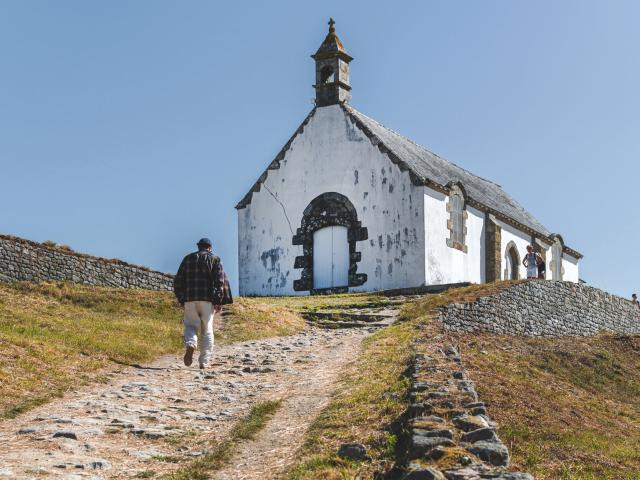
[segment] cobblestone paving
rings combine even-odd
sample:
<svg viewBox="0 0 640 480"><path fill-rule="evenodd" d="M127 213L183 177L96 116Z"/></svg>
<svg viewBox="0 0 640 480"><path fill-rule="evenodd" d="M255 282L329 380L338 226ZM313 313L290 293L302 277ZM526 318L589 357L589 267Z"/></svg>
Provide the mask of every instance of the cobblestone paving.
<svg viewBox="0 0 640 480"><path fill-rule="evenodd" d="M86 479L131 478L151 470L157 475L177 469L177 462L203 455L202 440L221 440L233 425L257 402L273 399L284 399L282 409L256 441L241 449L228 468L219 473L219 478L269 478L286 466L287 456L293 453L308 425L329 399L342 366L356 357L362 339L373 330L365 328L324 330L312 327L296 335L238 344L216 348L212 366L206 371L183 367L179 355L165 357L148 366L126 367L112 375L111 381L72 393L17 418L0 422L0 478L24 479L41 478ZM247 476L244 467L249 456L263 459L258 474Z"/></svg>

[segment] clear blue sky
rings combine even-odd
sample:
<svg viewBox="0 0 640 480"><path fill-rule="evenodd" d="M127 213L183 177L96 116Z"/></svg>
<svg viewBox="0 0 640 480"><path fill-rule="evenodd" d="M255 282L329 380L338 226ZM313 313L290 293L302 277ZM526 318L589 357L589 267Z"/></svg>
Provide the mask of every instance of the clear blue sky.
<svg viewBox="0 0 640 480"><path fill-rule="evenodd" d="M640 231L638 220L640 137L640 1L623 1L389 1L258 2L170 1L0 0L0 231L40 241L49 239L95 255L119 258L171 272L200 236L211 236L235 285L237 270L235 206L312 107L313 62L309 57L324 39L329 15L335 17L337 30L352 57L353 105L361 111L475 173L498 182L554 232L560 232L568 244L584 254L580 275L592 284L626 296L640 288L638 274Z"/></svg>

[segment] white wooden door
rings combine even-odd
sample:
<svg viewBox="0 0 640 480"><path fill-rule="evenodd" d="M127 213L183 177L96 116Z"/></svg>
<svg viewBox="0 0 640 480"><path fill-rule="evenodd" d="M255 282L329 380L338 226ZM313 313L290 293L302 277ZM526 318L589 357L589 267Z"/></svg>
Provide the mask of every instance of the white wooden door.
<svg viewBox="0 0 640 480"><path fill-rule="evenodd" d="M347 228L343 226L330 226L318 230L314 233L313 240L314 244L313 249L313 283L315 289L338 287L344 287L348 286L349 253L349 247L347 233Z"/></svg>

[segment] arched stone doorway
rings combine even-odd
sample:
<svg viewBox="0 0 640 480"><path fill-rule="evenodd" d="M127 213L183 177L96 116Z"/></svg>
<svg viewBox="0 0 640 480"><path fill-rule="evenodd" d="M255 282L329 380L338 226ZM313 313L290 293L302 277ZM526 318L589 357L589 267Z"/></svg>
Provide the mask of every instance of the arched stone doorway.
<svg viewBox="0 0 640 480"><path fill-rule="evenodd" d="M357 264L361 259L361 253L356 251L356 242L368 239L367 229L358 221L356 209L347 197L335 192L327 192L313 199L304 210L301 224L293 238L292 245L303 245L303 255L296 257L294 267L302 269L300 279L294 281L294 290L315 293L346 292L348 287L362 285L367 281L367 274L357 273Z"/></svg>
<svg viewBox="0 0 640 480"><path fill-rule="evenodd" d="M506 268L503 276L504 280L518 280L519 278L520 257L518 252L517 247L512 240L507 246L505 252Z"/></svg>

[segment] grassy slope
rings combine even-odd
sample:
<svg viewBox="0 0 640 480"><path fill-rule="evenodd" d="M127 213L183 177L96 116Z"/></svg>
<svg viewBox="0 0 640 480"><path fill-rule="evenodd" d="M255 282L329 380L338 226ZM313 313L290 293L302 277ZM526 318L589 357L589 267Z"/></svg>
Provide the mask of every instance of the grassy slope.
<svg viewBox="0 0 640 480"><path fill-rule="evenodd" d="M430 312L437 306L455 302L471 301L479 295L493 292L507 285L483 285L464 288L439 295L425 296L422 300L405 304L400 313L401 321L376 333L364 341L362 353L342 378L340 391L312 426L306 436L305 444L299 453L297 463L288 474L289 480L371 478L375 471L387 471L394 463L396 438L389 428L409 404L406 395L409 383L404 374L412 359L412 342L421 332L421 324L430 320ZM367 463L348 462L337 457L336 452L340 444L353 442L366 444L373 462Z"/></svg>
<svg viewBox="0 0 640 480"><path fill-rule="evenodd" d="M603 336L590 338L540 339L475 335L456 335L466 363L482 397L490 406L490 414L502 425L501 434L510 447L515 464L542 479L639 479L640 459L636 445L640 444L640 345L639 337ZM98 379L102 368L116 362L135 363L181 349L180 311L175 307L170 293L50 284L22 284L0 285L0 414L11 415L45 401L65 390ZM385 429L406 406L406 380L402 374L411 359L411 340L424 333L419 325L430 321L433 308L447 303L468 301L496 291L506 285L483 285L460 289L406 305L403 310L404 321L375 334L365 342L363 353L344 375L340 392L310 429L291 478L350 478L388 467L393 460L394 437ZM383 305L389 300L374 295L347 295L343 296L257 299L238 299L225 316L222 329L217 331L217 342L231 342L294 333L305 326L295 311L331 309L336 306ZM368 443L374 461L368 465L346 463L335 456L338 444L353 441Z"/></svg>
<svg viewBox="0 0 640 480"><path fill-rule="evenodd" d="M464 335L459 337L464 359L472 377L476 380L481 398L487 402L491 413L501 426L501 435L510 448L514 464L532 473L538 479L640 479L640 340L640 336L624 336L602 335L596 337L547 339Z"/></svg>
<svg viewBox="0 0 640 480"><path fill-rule="evenodd" d="M640 464L637 446L640 442L640 344L638 337L613 337L540 339L478 335L456 335L454 339L461 344L464 361L478 387L481 398L489 404L490 413L502 427L500 433L514 455L514 465L532 472L539 479L639 479ZM419 328L432 320L434 309L444 304L472 301L481 296L492 294L508 286L511 282L473 286L430 297L405 305L402 315L403 321L377 333L365 342L363 353L344 377L342 390L313 425L299 454L297 464L289 473L289 479L323 479L370 478L373 472L387 470L394 461L393 447L395 440L388 428L408 404L405 395L408 381L402 376L411 359L411 342L416 336L431 334L433 328ZM338 445L348 442L360 442L367 445L374 462L364 464L345 462L336 456Z"/></svg>
<svg viewBox="0 0 640 480"><path fill-rule="evenodd" d="M303 329L306 325L303 319L295 312L285 306L268 303L261 299L241 298L236 298L234 304L226 307L222 320L218 323L215 335L216 343L228 343L255 340L261 338L290 335Z"/></svg>
<svg viewBox="0 0 640 480"><path fill-rule="evenodd" d="M299 453L298 463L289 474L289 479L334 479L357 478L372 478L373 471L392 461L396 438L382 427L387 426L399 416L405 407L405 395L409 382L402 376L411 358L411 351L408 347L415 332L415 322L403 322L379 331L364 341L362 353L344 374L339 392L307 432L304 446ZM342 460L335 454L340 444L352 442L367 444L374 461L370 464L358 464Z"/></svg>
<svg viewBox="0 0 640 480"><path fill-rule="evenodd" d="M259 300L275 306L285 306L293 310L302 312L309 311L319 311L334 310L338 308L371 308L374 310L382 308L388 305L396 304L398 302L392 297L386 297L379 294L354 293L350 294L307 296L277 297L263 297Z"/></svg>
<svg viewBox="0 0 640 480"><path fill-rule="evenodd" d="M163 354L176 352L181 349L181 311L175 306L172 293L82 286L69 284L44 284L17 283L13 284L0 284L0 416L12 416L62 394L65 390L104 378L101 374L115 362L129 364L149 361ZM216 342L221 343L290 334L304 328L305 324L301 318L284 307L271 307L252 299L240 299L237 303L227 309L223 330L217 328Z"/></svg>

